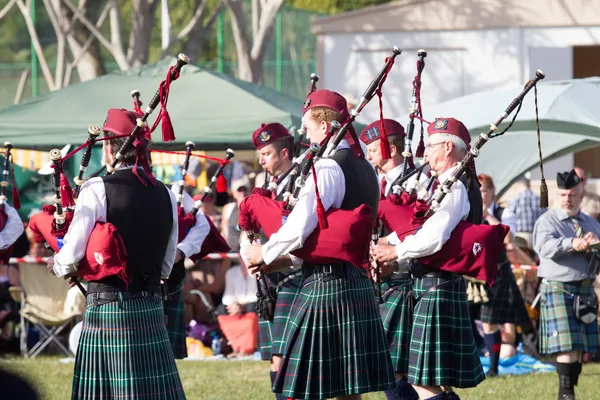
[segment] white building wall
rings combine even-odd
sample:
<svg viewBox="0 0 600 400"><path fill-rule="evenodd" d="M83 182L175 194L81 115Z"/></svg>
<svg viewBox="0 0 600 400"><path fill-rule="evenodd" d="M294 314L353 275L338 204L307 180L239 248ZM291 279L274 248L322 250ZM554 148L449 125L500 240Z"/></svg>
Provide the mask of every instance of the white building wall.
<svg viewBox="0 0 600 400"><path fill-rule="evenodd" d="M417 50L423 47L428 53L422 79L422 103L425 120L431 120L436 116L427 114L428 106L465 95L526 82L538 68L546 72L546 80L571 79L573 67L572 46L600 45L600 27L545 28L514 28L489 30L447 31L325 34L323 42L322 66L320 87L344 93L351 93L358 99L380 69L393 46L398 46L403 52L397 59L383 88L384 117L394 118L404 124L408 121L408 109L410 105L413 79L416 73ZM363 111L358 119L361 123L369 123L380 117L378 101L375 97ZM547 164L551 174L571 168L574 156L570 155ZM533 171L534 180L537 174Z"/></svg>

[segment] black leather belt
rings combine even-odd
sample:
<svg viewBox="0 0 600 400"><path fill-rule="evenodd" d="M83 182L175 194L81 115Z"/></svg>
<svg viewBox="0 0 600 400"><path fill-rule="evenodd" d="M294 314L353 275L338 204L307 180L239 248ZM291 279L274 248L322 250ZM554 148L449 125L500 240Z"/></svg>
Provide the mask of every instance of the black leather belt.
<svg viewBox="0 0 600 400"><path fill-rule="evenodd" d="M358 268L353 265L348 263L319 265L305 263L302 268L303 286L314 281L321 281L323 282L338 279L344 279L352 277L367 277L367 273L365 269Z"/></svg>
<svg viewBox="0 0 600 400"><path fill-rule="evenodd" d="M117 301L121 299L134 299L138 298L158 296L160 299L160 293L154 291L136 292L130 292L127 291L123 292L98 292L92 293L87 295L86 299L89 304L96 306L106 304Z"/></svg>
<svg viewBox="0 0 600 400"><path fill-rule="evenodd" d="M577 281L563 282L563 284L570 285L579 286L585 289L594 284L595 280L590 278L591 279L586 279Z"/></svg>
<svg viewBox="0 0 600 400"><path fill-rule="evenodd" d="M402 273L395 272L391 274L385 276L381 276L380 279L383 282L390 284L401 281L412 279L412 277L411 273L407 271L408 272L400 272Z"/></svg>

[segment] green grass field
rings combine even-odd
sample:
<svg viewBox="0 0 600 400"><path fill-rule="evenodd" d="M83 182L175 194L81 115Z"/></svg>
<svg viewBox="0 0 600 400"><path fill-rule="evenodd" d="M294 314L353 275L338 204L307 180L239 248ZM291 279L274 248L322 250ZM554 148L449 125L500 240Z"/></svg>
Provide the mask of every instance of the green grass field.
<svg viewBox="0 0 600 400"><path fill-rule="evenodd" d="M275 399L269 389L268 366L265 362L249 361L179 361L178 366L188 399L217 400L228 399L251 400ZM522 376L514 376L500 377L486 380L476 388L456 391L464 400L485 399L551 400L557 398L558 381L556 373L541 373ZM44 399L51 400L62 400L70 398L73 363L61 363L58 358L44 357L28 360L16 358L0 359L0 367L15 371L29 378L38 388ZM600 398L595 384L600 376L600 364L585 364L575 395L580 399L589 399ZM363 396L366 400L386 399L384 393L376 393Z"/></svg>

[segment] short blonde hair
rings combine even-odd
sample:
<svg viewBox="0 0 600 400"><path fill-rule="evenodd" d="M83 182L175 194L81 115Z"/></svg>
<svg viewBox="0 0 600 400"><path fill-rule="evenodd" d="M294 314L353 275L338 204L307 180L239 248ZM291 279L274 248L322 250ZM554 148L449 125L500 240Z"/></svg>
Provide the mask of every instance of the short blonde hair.
<svg viewBox="0 0 600 400"><path fill-rule="evenodd" d="M311 109L311 117L318 123L324 121L329 123L334 120L338 121L341 124L345 122L345 121L340 113L331 108L322 106L317 106Z"/></svg>

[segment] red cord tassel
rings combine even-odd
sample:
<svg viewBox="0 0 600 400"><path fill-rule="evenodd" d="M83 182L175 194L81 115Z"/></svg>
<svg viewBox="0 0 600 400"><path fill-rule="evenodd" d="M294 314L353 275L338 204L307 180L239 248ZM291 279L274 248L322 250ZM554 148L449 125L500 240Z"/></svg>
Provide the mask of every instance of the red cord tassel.
<svg viewBox="0 0 600 400"><path fill-rule="evenodd" d="M60 193L63 207L70 207L75 205L75 201L73 195L72 190L67 177L65 173L61 171L60 184Z"/></svg>
<svg viewBox="0 0 600 400"><path fill-rule="evenodd" d="M21 207L20 199L17 186L16 185L16 181L14 169L14 164L11 156L11 163L12 185L12 197L13 207L16 209L20 209Z"/></svg>
<svg viewBox="0 0 600 400"><path fill-rule="evenodd" d="M175 136L174 131L170 117L168 111L164 107L161 111L162 133L163 142L168 142L176 140Z"/></svg>
<svg viewBox="0 0 600 400"><path fill-rule="evenodd" d="M228 184L224 174L220 174L217 180L216 185L216 191L219 193L226 193L228 189Z"/></svg>
<svg viewBox="0 0 600 400"><path fill-rule="evenodd" d="M319 192L317 182L316 170L313 163L312 168L312 172L315 185L316 204L316 208L318 219L320 229L328 229L328 223L326 218L325 211Z"/></svg>
<svg viewBox="0 0 600 400"><path fill-rule="evenodd" d="M424 142L423 131L421 131L420 141L419 141L415 156L416 155L417 158L422 158L424 157L424 153L425 147Z"/></svg>

